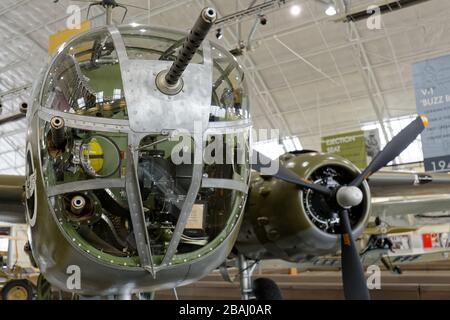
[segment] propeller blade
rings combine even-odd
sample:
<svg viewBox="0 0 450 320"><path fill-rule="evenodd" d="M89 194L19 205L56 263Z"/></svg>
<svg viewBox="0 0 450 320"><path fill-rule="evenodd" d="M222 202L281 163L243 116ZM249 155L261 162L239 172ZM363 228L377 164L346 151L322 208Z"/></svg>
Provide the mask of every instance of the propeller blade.
<svg viewBox="0 0 450 320"><path fill-rule="evenodd" d="M348 300L370 300L370 297L365 278L364 271L353 237L347 210L343 210L339 213L341 229L341 262L343 285L345 298Z"/></svg>
<svg viewBox="0 0 450 320"><path fill-rule="evenodd" d="M290 170L280 165L277 172L273 174L265 174L262 172L264 168L268 168L272 160L254 150L253 157L257 161L253 160L252 168L259 172L263 175L267 175L272 176L284 181L294 184L303 189L308 189L313 190L325 195L330 196L332 193L332 191L326 187L314 183L301 178L296 174Z"/></svg>
<svg viewBox="0 0 450 320"><path fill-rule="evenodd" d="M375 156L375 157L363 172L351 182L350 186L358 186L366 179L393 160L405 150L417 137L428 125L428 118L424 115L420 115L389 142L384 149Z"/></svg>

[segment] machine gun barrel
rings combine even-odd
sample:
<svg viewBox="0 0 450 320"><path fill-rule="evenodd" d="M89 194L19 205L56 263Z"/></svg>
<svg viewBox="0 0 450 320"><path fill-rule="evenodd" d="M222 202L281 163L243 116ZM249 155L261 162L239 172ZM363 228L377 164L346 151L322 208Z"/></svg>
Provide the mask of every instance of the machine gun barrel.
<svg viewBox="0 0 450 320"><path fill-rule="evenodd" d="M51 138L55 148L59 149L63 149L65 145L66 141L65 140L65 124L63 119L59 117L56 116L52 118L50 122Z"/></svg>
<svg viewBox="0 0 450 320"><path fill-rule="evenodd" d="M197 50L200 46L217 19L217 15L215 9L211 8L204 8L191 31L184 41L181 49L176 59L171 66L169 70L158 75L157 82L157 86L163 93L171 95L179 93L183 86L181 76L194 56Z"/></svg>

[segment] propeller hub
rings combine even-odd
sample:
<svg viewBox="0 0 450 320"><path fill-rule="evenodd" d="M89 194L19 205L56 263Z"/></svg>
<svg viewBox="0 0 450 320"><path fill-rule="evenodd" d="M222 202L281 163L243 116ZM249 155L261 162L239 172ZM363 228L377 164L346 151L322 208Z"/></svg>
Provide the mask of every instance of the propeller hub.
<svg viewBox="0 0 450 320"><path fill-rule="evenodd" d="M350 186L344 186L339 189L336 194L336 198L337 202L341 207L345 208L349 208L357 206L362 203L363 197L363 193L358 187Z"/></svg>

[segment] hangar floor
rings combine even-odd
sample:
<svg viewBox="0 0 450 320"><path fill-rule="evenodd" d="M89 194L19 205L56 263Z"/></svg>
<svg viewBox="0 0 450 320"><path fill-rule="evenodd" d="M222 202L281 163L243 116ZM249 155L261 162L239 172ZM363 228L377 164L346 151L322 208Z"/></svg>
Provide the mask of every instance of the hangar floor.
<svg viewBox="0 0 450 320"><path fill-rule="evenodd" d="M401 268L404 272L400 275L387 271L381 271L381 290L371 290L371 297L375 300L397 299L420 300L437 299L450 300L450 262L439 262L439 263L411 265ZM343 299L340 272L336 270L318 271L301 271L296 275L289 275L287 269L265 270L263 274L255 274L255 277L267 277L276 281L282 291L284 299L302 300L317 299L327 300L332 299ZM185 287L177 288L178 297L183 300L212 299L240 299L238 280L233 283L228 283L224 281L219 273L214 273L200 281ZM156 294L156 299L174 299L173 291L161 291Z"/></svg>

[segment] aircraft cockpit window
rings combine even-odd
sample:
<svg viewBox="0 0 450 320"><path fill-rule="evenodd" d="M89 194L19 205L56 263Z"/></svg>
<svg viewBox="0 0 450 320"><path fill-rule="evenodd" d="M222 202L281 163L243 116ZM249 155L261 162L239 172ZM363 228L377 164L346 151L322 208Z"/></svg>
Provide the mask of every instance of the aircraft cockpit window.
<svg viewBox="0 0 450 320"><path fill-rule="evenodd" d="M243 201L245 194L240 191L209 187L200 189L198 198L193 206L177 248L177 254L174 261L180 262L197 258L207 253L206 247L213 247L222 241L227 237L238 221L239 213L242 209Z"/></svg>
<svg viewBox="0 0 450 320"><path fill-rule="evenodd" d="M136 243L134 239L127 199L127 194L124 188L106 188L104 189L99 189L80 191L74 191L58 194L50 197L50 201L54 207L56 217L64 229L79 248L101 260L106 262L128 266L135 266L139 265L139 257L137 252Z"/></svg>
<svg viewBox="0 0 450 320"><path fill-rule="evenodd" d="M54 117L48 122L42 121L41 134L41 152L44 176L48 185L51 186L85 180L104 178L114 178L119 179L125 177L125 163L124 159L128 141L128 135L120 133L111 133L83 130L66 126L63 119L59 117Z"/></svg>
<svg viewBox="0 0 450 320"><path fill-rule="evenodd" d="M242 144L238 144L238 139L233 135L214 134L208 136L204 156L204 163L201 175L200 189L193 198L189 200L190 188L194 182L196 168L194 143L187 135L172 139L167 136L147 136L141 141L139 149L138 179L152 252L155 256L163 257L168 253L171 242L178 229L181 233L175 253L171 261L178 263L192 260L197 258L210 248L219 243L229 234L239 218L245 196L249 172L245 157L238 160L239 156L248 153L248 142L243 134ZM185 221L180 221L183 212L184 204L188 200L193 204L188 210ZM244 161L244 165L239 165L240 161Z"/></svg>
<svg viewBox="0 0 450 320"><path fill-rule="evenodd" d="M174 61L176 58L185 38L185 35L181 33L178 35L172 31L168 32L161 30L138 25L131 25L129 26L123 26L119 28L127 53L129 59L138 60L151 60ZM200 49L190 63L203 63L203 58Z"/></svg>
<svg viewBox="0 0 450 320"><path fill-rule="evenodd" d="M148 225L147 230L150 240L152 253L160 256L165 254L175 229L191 183L194 165L192 164L194 150L193 143L190 137L186 136L179 139L170 139L166 136L150 135L141 140L138 152L139 156L138 165L138 177L141 197L144 209L144 214ZM172 155L175 153L182 158L189 159L184 163L178 163ZM182 148L176 149L180 144L181 139L184 139Z"/></svg>
<svg viewBox="0 0 450 320"><path fill-rule="evenodd" d="M67 126L61 117L55 116L49 121L40 120L40 150L42 171L46 185L46 191L55 213L57 219L62 227L79 248L105 262L130 266L138 266L140 262L136 247L128 204L128 198L125 186L126 163L125 159L128 142L128 135L124 133L102 132L91 130L84 130Z"/></svg>
<svg viewBox="0 0 450 320"><path fill-rule="evenodd" d="M247 90L244 80L244 73L236 60L229 52L214 44L212 45L213 71L212 98L210 120L211 122L222 121L228 121L241 120L249 118Z"/></svg>
<svg viewBox="0 0 450 320"><path fill-rule="evenodd" d="M87 116L120 119L127 119L128 117L118 56L111 36L107 30L101 30L74 41L65 46L57 57L49 71L42 95L41 105L50 109Z"/></svg>
<svg viewBox="0 0 450 320"><path fill-rule="evenodd" d="M177 249L175 260L180 262L206 253L208 247L213 247L229 234L237 222L244 203L247 183L249 178L248 159L248 134L243 132L237 134L212 134L207 136L206 145L204 152L204 160L202 186L199 191L189 216Z"/></svg>
<svg viewBox="0 0 450 320"><path fill-rule="evenodd" d="M118 32L106 27L90 31L61 47L48 72L41 90L39 133L40 165L47 197L60 227L78 249L105 262L124 266L162 269L196 260L213 251L229 238L241 218L248 190L250 168L248 156L250 127L247 92L243 73L238 63L231 54L220 46L207 42L201 45L194 56L192 70L198 69L208 75L200 92L201 102L197 109L197 99L184 99L197 82L185 75L186 86L179 96L165 96L163 91L148 90L148 80L154 76L153 66L157 70L169 67L179 54L185 35L177 32L138 26L117 27ZM175 114L180 124L197 118L197 110L202 110L200 120L205 125L200 133L182 129L181 125L158 128L159 122ZM171 107L178 107L180 101L191 104L180 113L169 112ZM151 70L139 80L131 68L138 66L134 70ZM137 126L142 117L147 116L144 126ZM158 106L159 101L163 101L168 112ZM145 114L137 115L139 110L145 110ZM209 111L210 94L212 103ZM173 105L165 103L173 100Z"/></svg>

